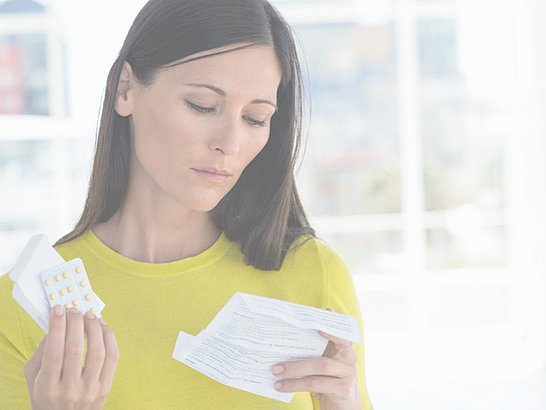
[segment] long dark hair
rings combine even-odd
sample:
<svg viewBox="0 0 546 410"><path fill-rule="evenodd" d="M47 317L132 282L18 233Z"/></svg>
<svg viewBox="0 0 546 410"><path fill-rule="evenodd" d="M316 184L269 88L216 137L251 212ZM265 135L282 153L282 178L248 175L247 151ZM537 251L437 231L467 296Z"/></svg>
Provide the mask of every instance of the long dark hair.
<svg viewBox="0 0 546 410"><path fill-rule="evenodd" d="M120 116L114 109L117 88L124 60L129 63L137 80L144 86L150 85L154 80L159 68L196 53L237 43L267 44L273 47L282 70L282 78L277 93L278 110L271 120L269 140L263 149L246 168L235 185L211 212L214 223L232 240L240 245L246 263L263 270L279 270L287 251L300 235L316 236L315 232L309 225L295 185L294 169L301 142L304 87L293 34L290 27L276 9L266 0L149 0L134 20L116 60L109 71L95 149L95 154L86 203L80 219L72 231L58 240L55 246L76 238L97 224L107 221L120 207L125 196L129 179L130 152L132 141L129 118Z"/></svg>

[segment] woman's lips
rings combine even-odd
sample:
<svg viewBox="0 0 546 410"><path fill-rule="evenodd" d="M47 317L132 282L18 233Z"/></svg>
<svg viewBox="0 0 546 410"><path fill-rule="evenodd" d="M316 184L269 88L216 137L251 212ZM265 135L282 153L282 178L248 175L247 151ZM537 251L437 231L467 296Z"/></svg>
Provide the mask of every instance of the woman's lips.
<svg viewBox="0 0 546 410"><path fill-rule="evenodd" d="M198 170L192 168L192 170L196 172L199 176L209 181L216 182L221 182L225 181L231 177L231 175L226 175L218 174L202 170Z"/></svg>

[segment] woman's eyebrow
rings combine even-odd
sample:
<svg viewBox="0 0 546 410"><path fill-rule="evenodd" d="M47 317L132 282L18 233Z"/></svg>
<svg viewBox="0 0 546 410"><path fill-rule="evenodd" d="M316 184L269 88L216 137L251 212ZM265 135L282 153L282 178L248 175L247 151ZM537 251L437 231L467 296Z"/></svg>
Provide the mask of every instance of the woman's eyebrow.
<svg viewBox="0 0 546 410"><path fill-rule="evenodd" d="M223 90L215 86L209 84L193 83L185 83L185 85L196 87L205 88L207 88L211 90L224 97L226 97L227 93ZM268 104L274 107L276 112L279 108L272 102L268 100L262 99L255 99L251 101L251 104Z"/></svg>

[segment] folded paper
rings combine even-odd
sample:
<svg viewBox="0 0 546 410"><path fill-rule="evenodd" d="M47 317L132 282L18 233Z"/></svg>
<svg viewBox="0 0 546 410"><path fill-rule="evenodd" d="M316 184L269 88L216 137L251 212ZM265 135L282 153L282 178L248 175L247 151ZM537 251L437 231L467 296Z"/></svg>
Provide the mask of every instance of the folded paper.
<svg viewBox="0 0 546 410"><path fill-rule="evenodd" d="M271 368L276 363L322 356L329 340L319 334L318 330L358 343L363 343L355 317L299 304L260 296L237 292L226 304L205 329L195 336L180 331L171 357L223 384L269 398L289 403L294 396L294 392L279 392L273 386L278 379L271 373Z"/></svg>

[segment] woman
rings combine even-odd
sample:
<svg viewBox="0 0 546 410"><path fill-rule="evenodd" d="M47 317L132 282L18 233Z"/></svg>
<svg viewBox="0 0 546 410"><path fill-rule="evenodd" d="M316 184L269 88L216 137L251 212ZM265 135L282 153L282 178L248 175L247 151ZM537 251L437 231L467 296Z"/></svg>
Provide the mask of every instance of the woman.
<svg viewBox="0 0 546 410"><path fill-rule="evenodd" d="M362 332L360 309L350 273L342 258L315 235L307 220L295 187L294 170L301 134L301 75L293 37L287 23L266 0L150 0L137 16L108 77L88 197L82 215L74 230L55 243L55 249L67 260L81 256L94 289L106 304L101 324L90 314L51 314L47 337L10 297L7 275L0 278L0 398L8 408L28 408L29 399L33 409L281 409L372 409L365 382L363 347L325 334L329 342L323 357L284 363L284 372L277 375L283 392L297 392L289 405L226 386L171 358L178 331L196 334L204 328L235 292L240 291L304 304L355 316ZM89 342L84 355L84 334Z"/></svg>

